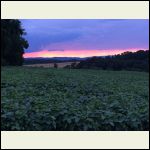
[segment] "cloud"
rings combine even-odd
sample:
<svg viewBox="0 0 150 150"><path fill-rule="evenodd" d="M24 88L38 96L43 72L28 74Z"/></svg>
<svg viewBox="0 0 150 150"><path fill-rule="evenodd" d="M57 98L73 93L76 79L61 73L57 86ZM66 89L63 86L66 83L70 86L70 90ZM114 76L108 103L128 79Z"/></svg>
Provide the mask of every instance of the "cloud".
<svg viewBox="0 0 150 150"><path fill-rule="evenodd" d="M51 44L58 43L73 41L78 38L80 37L80 33L72 32L64 32L66 31L54 34L42 34L37 32L33 34L29 34L28 33L27 38L30 44L29 50L32 51L40 51L42 49L55 49L58 47L51 48Z"/></svg>
<svg viewBox="0 0 150 150"><path fill-rule="evenodd" d="M62 52L66 50L61 49L49 49L46 51L61 51Z"/></svg>
<svg viewBox="0 0 150 150"><path fill-rule="evenodd" d="M121 49L138 48L148 49L149 45L149 20L143 19L33 19L27 20L23 19L22 22L23 27L26 29L27 35L26 37L29 42L30 46L25 52L31 52L40 51L44 49L49 51L62 50L84 50L84 49L88 50L97 49L101 50L106 49Z"/></svg>
<svg viewBox="0 0 150 150"><path fill-rule="evenodd" d="M128 50L124 49L116 50L111 51L113 50L96 50L92 49L94 50L70 50L72 51L68 50L64 50L63 52L61 51L52 51L44 50L36 52L25 53L24 56L24 58L41 57L83 57L81 58L85 57L98 56L103 56L110 55L119 54L124 52ZM136 49L131 49L130 51L134 52L138 50Z"/></svg>

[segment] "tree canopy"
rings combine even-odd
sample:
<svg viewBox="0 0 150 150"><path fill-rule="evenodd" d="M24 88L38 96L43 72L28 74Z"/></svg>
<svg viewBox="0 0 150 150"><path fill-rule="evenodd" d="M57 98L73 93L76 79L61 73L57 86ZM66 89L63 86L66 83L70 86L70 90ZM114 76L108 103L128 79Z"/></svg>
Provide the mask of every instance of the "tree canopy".
<svg viewBox="0 0 150 150"><path fill-rule="evenodd" d="M2 19L1 22L1 65L15 65L15 66L19 65L19 66L23 64L23 59L24 49L27 49L29 45L28 42L23 36L26 34L24 29L22 28L21 23L19 20L15 19Z"/></svg>
<svg viewBox="0 0 150 150"><path fill-rule="evenodd" d="M107 56L103 58L101 57L93 57L86 60L80 62L75 68L79 69L80 68L91 69L95 69L112 70L124 70L141 71L149 71L149 50L143 51L145 50L140 50L136 52L124 52L124 53L112 56Z"/></svg>

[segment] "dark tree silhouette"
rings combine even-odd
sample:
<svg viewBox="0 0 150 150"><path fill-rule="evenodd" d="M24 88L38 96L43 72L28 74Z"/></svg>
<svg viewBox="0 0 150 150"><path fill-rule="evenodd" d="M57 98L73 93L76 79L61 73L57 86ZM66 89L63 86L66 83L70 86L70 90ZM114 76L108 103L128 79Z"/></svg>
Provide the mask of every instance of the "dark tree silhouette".
<svg viewBox="0 0 150 150"><path fill-rule="evenodd" d="M29 45L28 44L27 40L25 40L23 36L26 34L24 29L22 28L21 23L19 20L15 19L2 19L1 22L1 65L19 65L19 66L23 64L23 57L24 49L27 49Z"/></svg>
<svg viewBox="0 0 150 150"><path fill-rule="evenodd" d="M113 70L125 70L142 71L149 71L149 50L143 51L145 50L140 50L136 52L125 52L121 54L112 56L108 56L104 58L98 57L93 57L86 60L81 61L79 64L77 64L76 68L94 69Z"/></svg>
<svg viewBox="0 0 150 150"><path fill-rule="evenodd" d="M57 63L54 63L54 68L58 68L58 67Z"/></svg>

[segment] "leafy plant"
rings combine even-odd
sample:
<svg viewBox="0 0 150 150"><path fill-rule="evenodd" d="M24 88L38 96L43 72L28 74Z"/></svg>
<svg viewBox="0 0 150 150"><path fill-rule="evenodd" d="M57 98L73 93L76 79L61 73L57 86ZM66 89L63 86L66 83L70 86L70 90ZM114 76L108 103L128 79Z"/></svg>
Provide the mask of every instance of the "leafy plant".
<svg viewBox="0 0 150 150"><path fill-rule="evenodd" d="M148 73L141 72L115 71L85 70L52 69L46 68L10 67L2 67L1 78L1 121L2 123L1 130L18 131L91 131L129 131L133 130L138 131L149 130L149 77Z"/></svg>

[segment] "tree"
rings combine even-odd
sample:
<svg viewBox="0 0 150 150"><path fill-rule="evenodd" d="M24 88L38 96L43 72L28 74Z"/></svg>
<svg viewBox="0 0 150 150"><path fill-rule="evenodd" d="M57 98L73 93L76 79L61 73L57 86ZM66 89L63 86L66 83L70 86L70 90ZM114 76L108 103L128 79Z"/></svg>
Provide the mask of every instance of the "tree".
<svg viewBox="0 0 150 150"><path fill-rule="evenodd" d="M54 63L54 68L58 68L58 67L57 63Z"/></svg>
<svg viewBox="0 0 150 150"><path fill-rule="evenodd" d="M149 50L140 50L136 52L124 52L124 53L112 56L102 57L93 57L82 61L76 65L77 70L78 69L82 68L87 69L95 69L112 70L126 70L147 71L148 73L149 69Z"/></svg>
<svg viewBox="0 0 150 150"><path fill-rule="evenodd" d="M19 20L15 19L2 19L1 22L1 64L4 65L19 65L19 66L23 64L23 59L24 49L27 49L29 45L27 41L28 40L25 40L23 36L26 34L24 29L22 28L21 23Z"/></svg>

